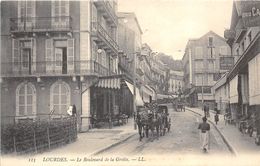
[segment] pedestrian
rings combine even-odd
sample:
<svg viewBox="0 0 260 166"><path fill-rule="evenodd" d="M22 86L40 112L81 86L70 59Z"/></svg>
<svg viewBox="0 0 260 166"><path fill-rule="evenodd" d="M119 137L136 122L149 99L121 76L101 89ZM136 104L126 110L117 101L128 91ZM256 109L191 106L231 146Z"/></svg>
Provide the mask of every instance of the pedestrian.
<svg viewBox="0 0 260 166"><path fill-rule="evenodd" d="M207 114L207 110L206 105L203 106L204 115L206 118Z"/></svg>
<svg viewBox="0 0 260 166"><path fill-rule="evenodd" d="M73 103L72 110L72 116L76 116L76 111L77 113L76 108L75 103L74 105Z"/></svg>
<svg viewBox="0 0 260 166"><path fill-rule="evenodd" d="M217 125L217 124L219 120L218 112L217 111L214 117L216 125Z"/></svg>
<svg viewBox="0 0 260 166"><path fill-rule="evenodd" d="M204 152L208 152L209 148L209 136L210 126L208 122L207 124L207 118L205 117L202 118L203 122L201 124L200 122L198 129L200 130L200 134L201 148L203 151Z"/></svg>

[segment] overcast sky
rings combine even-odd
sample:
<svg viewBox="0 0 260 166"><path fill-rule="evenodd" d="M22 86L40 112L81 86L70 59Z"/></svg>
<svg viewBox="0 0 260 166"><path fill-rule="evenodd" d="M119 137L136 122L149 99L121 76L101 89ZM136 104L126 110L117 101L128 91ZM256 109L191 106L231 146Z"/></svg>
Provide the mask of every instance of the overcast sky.
<svg viewBox="0 0 260 166"><path fill-rule="evenodd" d="M142 42L150 45L153 51L162 52L168 55L172 55L174 59L181 59L188 39L193 38L198 38L211 30L223 37L224 30L230 27L232 7L232 0L118 0L118 11L127 12L135 12L140 25L144 33L142 37Z"/></svg>

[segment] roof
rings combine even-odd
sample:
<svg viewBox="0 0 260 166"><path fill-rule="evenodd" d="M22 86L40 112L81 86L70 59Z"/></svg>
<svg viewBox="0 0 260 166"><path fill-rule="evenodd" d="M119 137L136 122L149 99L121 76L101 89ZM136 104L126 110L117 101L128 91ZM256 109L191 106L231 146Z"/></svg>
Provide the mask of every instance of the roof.
<svg viewBox="0 0 260 166"><path fill-rule="evenodd" d="M118 19L129 18L130 18L134 19L137 24L139 31L140 29L141 34L143 34L141 27L136 16L134 12L118 12L117 15L118 15Z"/></svg>

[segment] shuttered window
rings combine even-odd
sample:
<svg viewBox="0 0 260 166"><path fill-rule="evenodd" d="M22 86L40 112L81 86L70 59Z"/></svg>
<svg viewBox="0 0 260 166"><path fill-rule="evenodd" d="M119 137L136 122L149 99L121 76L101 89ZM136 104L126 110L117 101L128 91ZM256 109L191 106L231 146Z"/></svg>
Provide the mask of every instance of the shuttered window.
<svg viewBox="0 0 260 166"><path fill-rule="evenodd" d="M36 90L33 84L29 83L22 83L17 87L16 92L16 116L26 116L35 115L36 113Z"/></svg>
<svg viewBox="0 0 260 166"><path fill-rule="evenodd" d="M13 71L16 72L21 71L25 74L31 74L35 72L36 70L36 39L30 38L32 39L25 39L27 40L19 39L21 40L15 39L13 39L12 44L12 51Z"/></svg>
<svg viewBox="0 0 260 166"><path fill-rule="evenodd" d="M46 39L46 44L45 42L46 49L45 53L46 52L45 58L46 64L46 72L49 73L53 71L53 60L54 62L53 55L53 40L51 39Z"/></svg>
<svg viewBox="0 0 260 166"><path fill-rule="evenodd" d="M69 22L69 20L67 16L69 16L69 1L65 1L55 0L57 1L52 1L52 17L54 18L52 22L53 28L64 28L68 26Z"/></svg>
<svg viewBox="0 0 260 166"><path fill-rule="evenodd" d="M35 8L36 2L31 0L29 1L18 1L18 16L20 19L18 21L18 25L19 29L23 29L32 28L35 24L35 19L33 19L35 16Z"/></svg>
<svg viewBox="0 0 260 166"><path fill-rule="evenodd" d="M74 39L68 39L67 42L67 61L68 73L73 73L74 71Z"/></svg>
<svg viewBox="0 0 260 166"><path fill-rule="evenodd" d="M51 93L50 91L51 97L50 96L51 102L50 100L51 107L51 111L54 110L54 114L67 114L67 110L70 104L70 98L71 100L70 92L70 88L68 84L62 81L58 81L52 85L51 88Z"/></svg>

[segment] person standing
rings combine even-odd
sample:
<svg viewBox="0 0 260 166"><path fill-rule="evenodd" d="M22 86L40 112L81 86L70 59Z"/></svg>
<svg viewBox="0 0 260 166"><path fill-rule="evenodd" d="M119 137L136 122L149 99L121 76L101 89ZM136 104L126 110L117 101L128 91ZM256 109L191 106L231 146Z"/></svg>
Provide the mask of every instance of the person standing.
<svg viewBox="0 0 260 166"><path fill-rule="evenodd" d="M209 136L210 126L208 122L207 124L207 119L208 118L204 117L202 118L203 122L199 124L198 129L200 130L200 134L201 148L203 151L204 152L208 152L209 148Z"/></svg>
<svg viewBox="0 0 260 166"><path fill-rule="evenodd" d="M218 112L217 111L214 117L214 119L216 124L216 126L219 120Z"/></svg>
<svg viewBox="0 0 260 166"><path fill-rule="evenodd" d="M76 115L77 113L75 104L73 104L72 109L72 116L76 117Z"/></svg>

